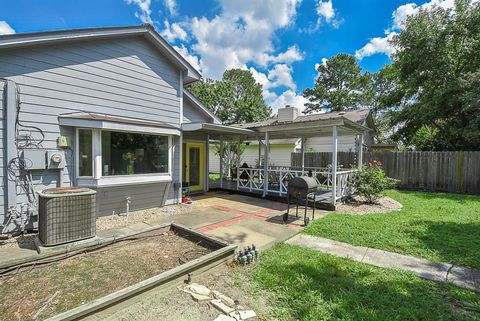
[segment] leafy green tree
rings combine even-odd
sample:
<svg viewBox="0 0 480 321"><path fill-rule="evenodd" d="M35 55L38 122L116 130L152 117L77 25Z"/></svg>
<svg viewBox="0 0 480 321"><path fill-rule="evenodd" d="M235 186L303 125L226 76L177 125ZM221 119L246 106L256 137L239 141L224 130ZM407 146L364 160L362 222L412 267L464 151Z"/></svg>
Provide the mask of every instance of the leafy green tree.
<svg viewBox="0 0 480 321"><path fill-rule="evenodd" d="M480 3L469 0L457 0L453 10L434 6L428 10L422 10L417 14L408 18L404 29L392 41L397 50L393 57L393 66L398 72L397 82L399 95L389 102L390 106L402 106L394 113L393 122L398 126L398 130L392 137L409 145L414 145L417 149L440 150L480 150L480 110L479 106L480 64Z"/></svg>
<svg viewBox="0 0 480 321"><path fill-rule="evenodd" d="M367 95L370 100L371 111L375 120L375 124L376 128L375 133L375 139L377 143L392 143L391 135L393 134L392 123L392 114L399 108L398 103L401 99L402 95L399 91L398 80L398 72L394 65L386 65L377 72L372 74L372 79L371 86Z"/></svg>
<svg viewBox="0 0 480 321"><path fill-rule="evenodd" d="M331 111L342 111L361 108L366 106L370 101L371 90L371 75L368 73L361 74L361 68L357 63L354 57L344 53L342 53L331 58L324 64L320 64L317 69L318 75L313 88L308 88L304 90L303 95L310 101L306 105L305 113L309 113L322 110Z"/></svg>
<svg viewBox="0 0 480 321"><path fill-rule="evenodd" d="M265 102L262 95L262 85L256 82L250 71L239 69L231 69L224 72L222 79L218 81L208 79L205 81L195 83L188 88L203 104L209 108L221 119L224 124L229 124L250 122L263 120L268 118L271 114L271 109Z"/></svg>
<svg viewBox="0 0 480 321"><path fill-rule="evenodd" d="M232 69L225 71L221 80L215 81L210 79L192 84L189 88L192 94L198 98L203 104L213 111L218 118L225 124L233 124L259 121L267 119L271 114L271 109L265 102L262 95L262 85L256 82L251 72L247 70L237 69ZM237 154L241 161L245 146L243 143L239 147L236 142L223 142L223 153L221 153L222 148L219 143L213 147L214 153L224 159L224 164L231 164L227 171L231 171L235 166Z"/></svg>

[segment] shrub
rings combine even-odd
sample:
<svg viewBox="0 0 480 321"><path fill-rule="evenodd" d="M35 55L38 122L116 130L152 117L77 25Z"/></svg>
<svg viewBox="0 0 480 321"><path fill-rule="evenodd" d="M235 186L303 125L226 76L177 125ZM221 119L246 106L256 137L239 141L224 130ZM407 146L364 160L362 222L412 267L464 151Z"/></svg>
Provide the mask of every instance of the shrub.
<svg viewBox="0 0 480 321"><path fill-rule="evenodd" d="M362 167L360 171L354 173L352 182L354 188L359 195L364 197L367 203L374 203L381 195L384 190L390 189L395 187L398 181L396 179L390 178L386 176L381 163L377 161L373 161Z"/></svg>

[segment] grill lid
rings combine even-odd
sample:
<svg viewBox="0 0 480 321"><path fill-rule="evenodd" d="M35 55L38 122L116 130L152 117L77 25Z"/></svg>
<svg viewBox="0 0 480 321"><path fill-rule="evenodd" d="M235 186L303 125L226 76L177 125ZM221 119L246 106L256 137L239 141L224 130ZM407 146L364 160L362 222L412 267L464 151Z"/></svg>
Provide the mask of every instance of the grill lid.
<svg viewBox="0 0 480 321"><path fill-rule="evenodd" d="M314 177L302 176L300 177L295 177L289 181L288 186L289 190L293 188L299 190L307 190L316 189L318 184Z"/></svg>

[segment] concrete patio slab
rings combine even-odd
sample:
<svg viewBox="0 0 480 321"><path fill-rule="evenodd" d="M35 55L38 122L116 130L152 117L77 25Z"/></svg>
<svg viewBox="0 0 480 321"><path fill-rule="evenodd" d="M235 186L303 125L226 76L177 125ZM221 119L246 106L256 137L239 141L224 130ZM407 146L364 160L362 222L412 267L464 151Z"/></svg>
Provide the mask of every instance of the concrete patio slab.
<svg viewBox="0 0 480 321"><path fill-rule="evenodd" d="M380 267L396 269L411 272L425 279L440 282L448 282L454 284L459 287L480 292L480 271L453 265L449 263L437 263L424 259L381 250L365 247L357 246L329 239L302 234L299 234L286 241L287 244L295 245L319 251L325 253Z"/></svg>
<svg viewBox="0 0 480 321"><path fill-rule="evenodd" d="M263 249L270 247L275 243L286 239L296 234L302 228L291 228L286 225L282 225L276 224L276 226L272 226L273 223L263 222L253 219L244 219L230 225L218 227L218 228L205 231L206 235L214 236L241 247L255 244L258 248Z"/></svg>
<svg viewBox="0 0 480 321"><path fill-rule="evenodd" d="M268 247L293 235L303 229L303 216L300 215L299 220L295 220L295 212L291 213L288 223L284 224L282 218L286 208L286 204L244 195L230 194L223 192L213 192L191 196L194 202L187 213L178 213L171 215L154 215L141 222L127 222L123 225L104 230L97 231L97 238L106 239L124 236L150 229L154 226L174 222L190 228L205 232L209 235L220 238L241 246L255 244L261 248ZM0 266L37 259L43 256L34 249L26 249L14 247L6 248L0 248ZM316 218L326 215L327 212L316 211ZM158 213L162 213L162 209L157 209Z"/></svg>

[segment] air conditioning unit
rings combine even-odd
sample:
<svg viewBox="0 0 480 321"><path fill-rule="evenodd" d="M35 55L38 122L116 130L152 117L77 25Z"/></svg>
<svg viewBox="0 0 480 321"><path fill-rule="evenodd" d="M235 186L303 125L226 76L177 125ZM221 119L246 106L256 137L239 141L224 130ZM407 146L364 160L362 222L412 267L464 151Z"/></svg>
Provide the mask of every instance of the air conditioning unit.
<svg viewBox="0 0 480 321"><path fill-rule="evenodd" d="M50 246L57 245L94 237L96 233L96 191L87 188L73 187L57 188L45 190L39 193L39 238L44 246Z"/></svg>

